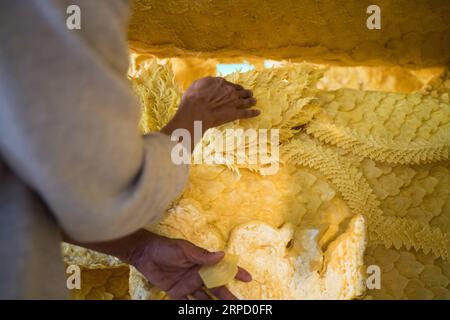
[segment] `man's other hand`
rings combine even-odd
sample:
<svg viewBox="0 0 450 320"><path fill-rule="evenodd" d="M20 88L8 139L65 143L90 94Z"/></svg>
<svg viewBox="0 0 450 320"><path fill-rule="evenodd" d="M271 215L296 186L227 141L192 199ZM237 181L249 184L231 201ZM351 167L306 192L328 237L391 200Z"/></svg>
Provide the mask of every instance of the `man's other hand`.
<svg viewBox="0 0 450 320"><path fill-rule="evenodd" d="M224 252L211 252L196 246L188 241L172 239L157 235L152 234L148 242L143 246L138 247L130 258L132 264L154 285L168 293L172 299L188 299L188 296L201 300L210 300L211 298L204 290L204 285L199 275L199 269L204 265L213 265L220 261L224 256ZM237 298L224 286L214 288L208 290L219 299L232 300ZM251 281L251 275L240 267L235 279L247 282Z"/></svg>

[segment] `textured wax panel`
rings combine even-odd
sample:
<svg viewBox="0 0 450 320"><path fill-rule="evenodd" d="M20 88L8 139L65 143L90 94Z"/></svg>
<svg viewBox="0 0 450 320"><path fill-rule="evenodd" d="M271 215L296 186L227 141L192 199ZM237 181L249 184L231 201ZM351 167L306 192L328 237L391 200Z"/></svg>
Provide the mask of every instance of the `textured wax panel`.
<svg viewBox="0 0 450 320"><path fill-rule="evenodd" d="M353 215L348 206L337 193L333 185L320 173L304 166L281 165L278 174L265 176L253 167L243 165L232 171L227 166L199 164L192 166L188 187L182 196L158 223L147 228L152 231L169 237L186 239L210 250L222 250L239 256L239 263L251 272L255 280L249 284L234 281L228 285L239 298L266 299L302 299L315 298L348 299L360 296L363 292L363 255L366 242L365 221L363 216ZM288 141L300 131L296 127L308 123L319 110L315 103L316 85L323 72L310 65L291 65L284 68L230 75L228 79L253 89L263 115L258 119L240 121L218 128L222 130L229 128L277 128L282 130L282 141ZM138 274L133 273L131 296L135 298L146 298L163 297L152 292L153 288L147 285ZM209 137L207 133L201 144L209 143Z"/></svg>
<svg viewBox="0 0 450 320"><path fill-rule="evenodd" d="M352 149L360 155L379 161L391 163L409 163L418 164L447 159L449 155L450 110L448 106L450 102L448 95L443 95L439 97L425 96L419 93L410 94L371 92L344 89L325 93L318 95L323 112L320 117L308 124L307 132L322 141L337 145L342 148L348 150Z"/></svg>
<svg viewBox="0 0 450 320"><path fill-rule="evenodd" d="M346 299L359 297L364 292L363 273L367 265L376 264L381 268L382 289L366 290L366 298L448 298L449 290L450 197L449 142L450 105L446 74L440 73L423 92L407 93L375 92L351 89L321 90L315 88L324 72L311 66L294 64L279 68L231 75L227 78L254 90L258 100L257 108L262 110L261 118L235 122L223 127L246 128L284 128L280 149L282 163L278 174L266 176L251 166L240 166L235 170L219 165L193 165L189 185L182 196L158 223L148 228L153 231L171 237L186 239L211 250L223 250L240 256L240 264L252 272L256 280L248 284L234 281L228 287L241 298L268 299L294 299L323 298ZM133 286L138 298L165 298L146 283Z"/></svg>
<svg viewBox="0 0 450 320"><path fill-rule="evenodd" d="M130 267L114 257L103 254L76 246L62 243L62 251L66 267L70 265L76 265L80 267L81 274L80 289L76 289L70 290L71 299L82 300L130 300L129 289Z"/></svg>
<svg viewBox="0 0 450 320"><path fill-rule="evenodd" d="M403 93L412 93L410 92L425 90L430 80L435 77L439 78L446 69L442 67L433 68L411 69L397 66L389 67L379 67L357 66L353 67L333 66L328 66L327 70L317 86L321 89L328 90L336 90L344 88L361 90L380 91Z"/></svg>
<svg viewBox="0 0 450 320"><path fill-rule="evenodd" d="M141 71L142 73L132 78L132 82L133 88L140 100L141 104L141 112L142 116L140 120L139 127L144 134L153 131L160 131L165 125L175 114L181 98L180 88L176 85L173 73L166 72L168 69L157 64L153 59L148 68Z"/></svg>
<svg viewBox="0 0 450 320"><path fill-rule="evenodd" d="M430 82L437 81L441 81L442 77L445 72L445 67L412 69L404 67L394 66L387 67L371 66L333 66L326 64L317 64L325 71L322 77L317 84L317 88L328 91L346 88L351 89L377 91L387 92L406 93L421 91L425 91L430 88ZM260 71L264 70L267 64L273 64L279 66L290 64L287 60L283 61L275 61L262 58L251 58L247 57L237 58L218 57L215 59L204 59L197 57L186 57L182 58L165 58L159 59L159 61L171 64L176 82L181 86L183 90L186 90L192 82L203 77L210 76L217 76L216 64L222 64L242 62L247 62L257 70ZM133 76L139 66L152 63L155 59L154 55L133 53L131 56L131 75Z"/></svg>
<svg viewBox="0 0 450 320"><path fill-rule="evenodd" d="M129 289L129 266L123 266L121 267L112 268L100 267L96 268L86 267L81 267L81 288L72 290L71 293L72 299L79 300L130 300Z"/></svg>
<svg viewBox="0 0 450 320"><path fill-rule="evenodd" d="M349 299L363 297L369 299L450 299L450 163L449 159L450 137L450 81L447 72L398 70L398 74L389 68L379 70L380 79L389 75L395 79L393 83L363 82L358 90L351 79L347 89L338 74L353 74L350 78L363 81L367 77L366 71L322 69L308 64L287 64L277 68L231 74L227 78L253 90L258 100L257 107L263 112L259 118L233 122L218 128L222 132L227 128L251 128L280 129L280 169L275 175L265 175L261 165L216 165L198 164L192 166L187 188L158 222L147 227L151 231L170 237L186 239L209 250L222 250L239 256L239 264L248 269L255 279L250 283L232 282L227 285L239 298L264 299ZM157 130L164 125L175 111L182 92L173 73L171 60L161 65L152 60L136 67L132 81L143 106L140 127L143 133ZM76 298L111 298L111 290L120 289L123 282L116 279L108 285L112 270L123 265L116 259L71 246L64 246L66 262L80 264L89 270L83 281L96 288L89 297L85 292L78 292ZM167 299L167 295L148 283L140 273L131 267L129 274L129 296L133 299ZM370 265L378 265L381 271L381 289L366 290L364 283L365 270ZM212 143L207 133L200 144ZM406 84L402 85L402 76L408 74ZM364 91L375 86L381 91Z"/></svg>
<svg viewBox="0 0 450 320"><path fill-rule="evenodd" d="M232 0L219 1L159 0L135 0L133 13L129 30L130 48L139 53L147 52L162 57L185 56L221 57L232 56L256 56L274 59L295 59L315 62L348 65L366 65L441 66L450 62L450 2L446 0L425 1L421 0L382 0L375 2L381 8L381 30L369 30L366 26L366 21L369 16L366 12L368 6L375 3L368 1L354 0L337 2L329 0L323 1L314 0L300 1L278 0L265 1L251 0L237 3Z"/></svg>

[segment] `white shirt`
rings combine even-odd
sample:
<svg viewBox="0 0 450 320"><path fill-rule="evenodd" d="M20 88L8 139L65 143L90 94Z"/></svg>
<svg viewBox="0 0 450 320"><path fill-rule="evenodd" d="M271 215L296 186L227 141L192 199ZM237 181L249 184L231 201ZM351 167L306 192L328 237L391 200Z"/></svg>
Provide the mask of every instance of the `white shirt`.
<svg viewBox="0 0 450 320"><path fill-rule="evenodd" d="M77 241L88 242L112 240L132 233L160 216L171 202L181 193L187 181L188 165L174 165L169 156L174 145L168 136L158 133L143 138L138 130L139 106L127 80L128 58L126 31L129 9L127 0L31 0L25 1L1 0L0 8L0 131L0 298L57 298L65 284L59 247L60 243L59 226ZM66 8L75 3L81 8L81 30L68 30L66 26Z"/></svg>

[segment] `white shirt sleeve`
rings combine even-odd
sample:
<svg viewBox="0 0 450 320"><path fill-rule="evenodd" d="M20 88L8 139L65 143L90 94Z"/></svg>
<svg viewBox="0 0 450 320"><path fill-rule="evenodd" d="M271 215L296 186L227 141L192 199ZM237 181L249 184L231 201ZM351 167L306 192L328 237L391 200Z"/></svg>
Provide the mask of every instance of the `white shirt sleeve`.
<svg viewBox="0 0 450 320"><path fill-rule="evenodd" d="M0 5L0 18L2 22L0 60L0 155L18 176L43 199L62 227L71 237L79 241L89 242L110 240L127 235L155 220L182 191L186 183L189 169L187 165L175 165L170 157L174 144L168 136L158 133L143 138L138 131L139 106L127 80L128 54L126 40L126 26L128 15L128 3L122 0L35 0L25 1L3 0ZM81 8L81 30L67 30L66 25L66 8L75 3Z"/></svg>

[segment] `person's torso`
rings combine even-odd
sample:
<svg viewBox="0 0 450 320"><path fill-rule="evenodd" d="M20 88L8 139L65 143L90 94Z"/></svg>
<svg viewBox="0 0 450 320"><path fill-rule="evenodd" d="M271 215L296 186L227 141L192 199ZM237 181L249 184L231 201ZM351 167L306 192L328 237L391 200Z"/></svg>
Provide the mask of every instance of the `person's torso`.
<svg viewBox="0 0 450 320"><path fill-rule="evenodd" d="M37 195L28 188L4 165L0 158L0 299L63 299L68 297L68 291L65 287L64 267L61 255L61 236L57 223Z"/></svg>

